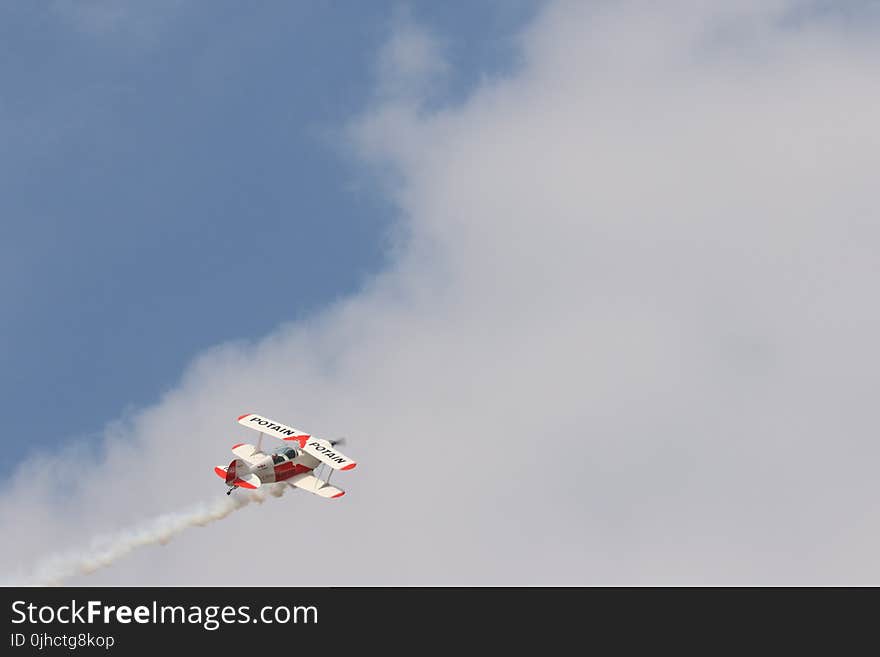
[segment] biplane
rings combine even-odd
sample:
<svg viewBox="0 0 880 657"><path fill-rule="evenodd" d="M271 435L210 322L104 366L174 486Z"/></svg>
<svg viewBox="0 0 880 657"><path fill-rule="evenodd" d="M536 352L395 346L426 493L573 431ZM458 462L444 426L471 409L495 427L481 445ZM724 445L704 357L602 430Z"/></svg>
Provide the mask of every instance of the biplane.
<svg viewBox="0 0 880 657"><path fill-rule="evenodd" d="M237 488L256 489L267 483L284 482L291 486L325 498L338 498L344 495L344 490L330 484L330 478L335 470L349 471L356 467L356 462L339 451L337 445L342 444L342 440L325 440L259 415L251 413L237 417L237 422L260 433L257 444L240 443L233 446L232 451L235 457L228 466L216 466L214 471L228 485L227 496ZM267 453L261 449L264 435L282 440L283 444ZM316 475L326 471L326 480Z"/></svg>

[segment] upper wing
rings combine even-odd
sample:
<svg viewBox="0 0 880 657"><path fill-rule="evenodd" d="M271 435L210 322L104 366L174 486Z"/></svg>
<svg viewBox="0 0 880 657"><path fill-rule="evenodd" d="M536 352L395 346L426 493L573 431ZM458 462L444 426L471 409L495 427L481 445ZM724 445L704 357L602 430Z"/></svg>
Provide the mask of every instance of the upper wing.
<svg viewBox="0 0 880 657"><path fill-rule="evenodd" d="M262 452L259 452L255 446L250 444L240 444L233 446L231 451L239 458L252 465L266 457Z"/></svg>
<svg viewBox="0 0 880 657"><path fill-rule="evenodd" d="M246 414L238 417L238 422L243 425L266 434L288 441L297 441L304 451L335 470L350 470L356 467L356 462L340 452L327 440L316 438L305 432L282 424L275 421L256 414Z"/></svg>
<svg viewBox="0 0 880 657"><path fill-rule="evenodd" d="M338 451L329 441L312 437L305 442L301 444L304 451L326 464L335 470L350 470L356 467L356 462Z"/></svg>
<svg viewBox="0 0 880 657"><path fill-rule="evenodd" d="M246 414L238 417L238 422L243 425L263 433L285 440L298 442L302 445L311 436L305 432L282 424L270 419L254 414Z"/></svg>

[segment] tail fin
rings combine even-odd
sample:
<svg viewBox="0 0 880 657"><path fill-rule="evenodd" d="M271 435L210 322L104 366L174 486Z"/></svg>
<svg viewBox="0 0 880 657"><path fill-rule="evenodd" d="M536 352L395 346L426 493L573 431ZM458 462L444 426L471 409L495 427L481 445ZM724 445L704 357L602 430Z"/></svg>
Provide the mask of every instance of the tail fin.
<svg viewBox="0 0 880 657"><path fill-rule="evenodd" d="M234 459L228 467L218 466L214 468L215 473L220 477L225 479L226 485L232 488L238 487L250 489L256 489L261 487L262 482L259 476L251 471L249 465L244 461L240 459Z"/></svg>

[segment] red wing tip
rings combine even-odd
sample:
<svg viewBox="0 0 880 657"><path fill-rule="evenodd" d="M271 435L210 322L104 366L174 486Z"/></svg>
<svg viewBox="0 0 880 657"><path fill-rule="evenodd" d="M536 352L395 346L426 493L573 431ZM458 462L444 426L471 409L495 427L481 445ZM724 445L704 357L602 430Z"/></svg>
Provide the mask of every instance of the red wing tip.
<svg viewBox="0 0 880 657"><path fill-rule="evenodd" d="M357 464L356 462L353 462L341 468L341 470L345 471L346 470L351 470L355 468Z"/></svg>
<svg viewBox="0 0 880 657"><path fill-rule="evenodd" d="M252 413L245 413L237 418L238 422Z"/></svg>
<svg viewBox="0 0 880 657"><path fill-rule="evenodd" d="M226 475L226 471L225 471L220 467L219 466L214 468L215 473L220 477L225 479Z"/></svg>
<svg viewBox="0 0 880 657"><path fill-rule="evenodd" d="M342 491L337 494L332 496L331 499L339 498L345 494L345 491Z"/></svg>
<svg viewBox="0 0 880 657"><path fill-rule="evenodd" d="M233 445L231 449L236 449L241 446L245 444L243 443L238 443L240 444Z"/></svg>

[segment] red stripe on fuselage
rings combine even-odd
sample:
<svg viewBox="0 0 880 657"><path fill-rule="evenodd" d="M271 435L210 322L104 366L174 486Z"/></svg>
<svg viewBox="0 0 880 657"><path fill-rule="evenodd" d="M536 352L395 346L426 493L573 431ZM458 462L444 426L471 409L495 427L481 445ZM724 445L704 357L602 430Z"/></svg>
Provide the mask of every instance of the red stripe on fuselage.
<svg viewBox="0 0 880 657"><path fill-rule="evenodd" d="M275 477L275 481L282 481L290 478L298 474L306 472L310 472L312 468L299 464L295 464L288 461L287 462L276 465L274 471Z"/></svg>

